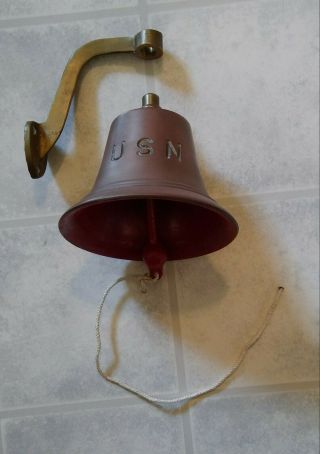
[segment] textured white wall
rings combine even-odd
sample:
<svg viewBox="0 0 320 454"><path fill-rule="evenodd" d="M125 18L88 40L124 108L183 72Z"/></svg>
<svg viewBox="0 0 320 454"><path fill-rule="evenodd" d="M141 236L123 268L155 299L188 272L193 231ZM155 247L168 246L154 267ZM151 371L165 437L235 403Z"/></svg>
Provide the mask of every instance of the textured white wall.
<svg viewBox="0 0 320 454"><path fill-rule="evenodd" d="M42 1L1 0L0 5L1 166L0 171L0 405L1 433L0 454L159 453L186 454L318 453L317 393L318 367L318 260L317 69L317 2L313 0L225 1L116 0ZM165 278L145 296L132 293L117 306L117 301L126 291L125 286L116 290L106 312L108 318L116 310L116 327L120 360L114 373L134 385L164 396L183 394L217 382L230 367L251 331L256 327L278 284L287 287L270 327L228 386L182 413L173 417L103 382L94 370L95 339L94 328L96 307L105 287L122 274L144 270L143 265L95 256L71 246L59 234L56 222L65 209L86 194L95 180L110 124L114 116L140 105L141 96L148 91L159 93L162 106L186 116L192 126L201 171L210 195L234 214L240 225L239 237L228 247L210 256L167 265ZM23 152L23 127L26 120L44 121L68 57L82 44L95 38L130 35L150 26L164 33L165 56L160 61L144 63L131 56L102 57L89 64L83 73L64 132L58 142L44 178L34 181L28 175ZM109 337L105 335L106 363L112 361Z"/></svg>

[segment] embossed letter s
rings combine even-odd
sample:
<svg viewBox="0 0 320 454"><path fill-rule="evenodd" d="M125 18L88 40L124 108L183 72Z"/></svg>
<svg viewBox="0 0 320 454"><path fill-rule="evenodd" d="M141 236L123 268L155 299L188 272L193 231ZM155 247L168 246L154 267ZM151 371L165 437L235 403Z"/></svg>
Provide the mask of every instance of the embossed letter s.
<svg viewBox="0 0 320 454"><path fill-rule="evenodd" d="M147 156L153 154L154 150L154 148L149 145L154 143L153 139L149 138L142 138L138 140L137 145L139 148L138 152L136 153L140 156Z"/></svg>

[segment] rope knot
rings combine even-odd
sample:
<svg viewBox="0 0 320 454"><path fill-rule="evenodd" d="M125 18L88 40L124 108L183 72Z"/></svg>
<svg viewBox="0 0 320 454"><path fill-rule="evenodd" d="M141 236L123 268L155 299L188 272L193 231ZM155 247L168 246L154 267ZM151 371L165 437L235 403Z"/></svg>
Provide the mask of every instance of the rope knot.
<svg viewBox="0 0 320 454"><path fill-rule="evenodd" d="M157 273L153 276L147 273L139 279L140 285L140 292L146 294L147 292L147 283L150 282L155 282L159 280L160 278L158 273Z"/></svg>

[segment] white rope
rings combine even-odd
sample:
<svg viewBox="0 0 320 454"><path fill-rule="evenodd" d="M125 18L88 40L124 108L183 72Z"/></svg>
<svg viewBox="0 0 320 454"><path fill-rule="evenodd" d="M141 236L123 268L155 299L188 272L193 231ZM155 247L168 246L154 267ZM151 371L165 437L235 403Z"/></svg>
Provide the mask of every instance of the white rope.
<svg viewBox="0 0 320 454"><path fill-rule="evenodd" d="M211 387L199 391L175 398L169 399L163 399L149 395L133 387L128 384L110 376L103 372L100 362L101 350L101 336L100 332L101 318L105 302L111 290L119 283L131 279L138 279L140 282L140 290L145 294L147 290L146 283L158 280L158 275L154 278L147 275L129 275L118 279L106 290L98 309L96 320L96 338L97 342L96 359L96 369L103 379L124 389L140 397L153 404L160 406L167 404L173 405L180 404L180 407L193 399L214 391L227 381L238 369L244 360L248 352L257 342L261 337L269 323L273 314L276 309L282 293L285 287L278 287L274 298L261 325L255 333L245 345L239 354L237 359L232 367L227 374Z"/></svg>

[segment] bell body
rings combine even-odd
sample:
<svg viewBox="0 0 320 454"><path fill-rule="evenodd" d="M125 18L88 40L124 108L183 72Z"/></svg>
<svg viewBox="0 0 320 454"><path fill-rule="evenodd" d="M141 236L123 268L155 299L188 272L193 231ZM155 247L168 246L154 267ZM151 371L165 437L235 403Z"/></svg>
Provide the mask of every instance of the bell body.
<svg viewBox="0 0 320 454"><path fill-rule="evenodd" d="M145 255L156 255L160 250L163 261L189 258L210 253L225 246L234 239L238 231L238 225L232 216L208 196L204 187L196 161L191 129L187 120L178 114L161 108L155 103L128 112L117 117L112 123L101 167L93 189L82 201L67 211L60 220L59 225L60 231L67 240L79 247L98 254L124 259L143 260ZM156 261L162 258L156 257Z"/></svg>

